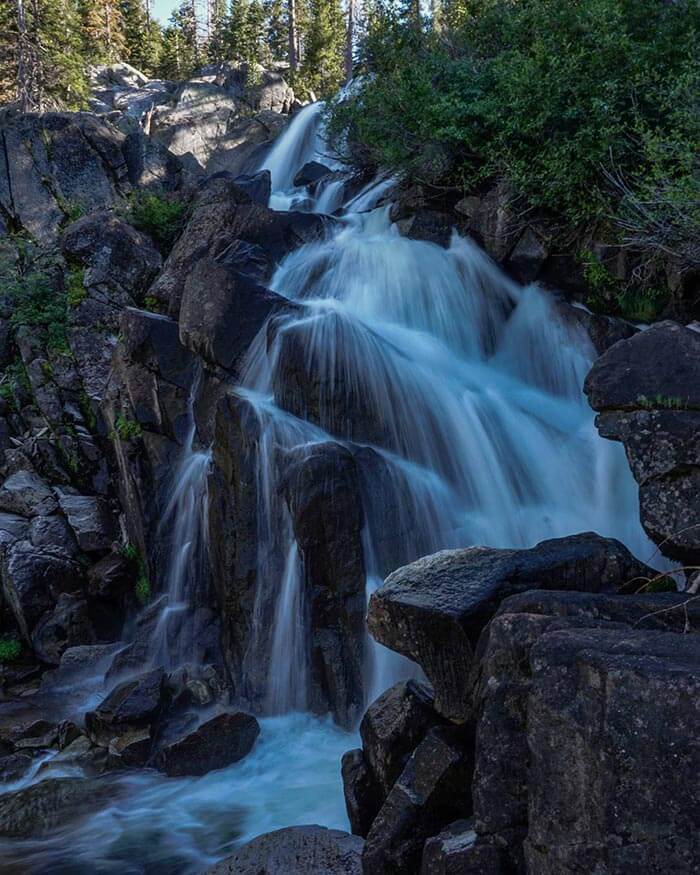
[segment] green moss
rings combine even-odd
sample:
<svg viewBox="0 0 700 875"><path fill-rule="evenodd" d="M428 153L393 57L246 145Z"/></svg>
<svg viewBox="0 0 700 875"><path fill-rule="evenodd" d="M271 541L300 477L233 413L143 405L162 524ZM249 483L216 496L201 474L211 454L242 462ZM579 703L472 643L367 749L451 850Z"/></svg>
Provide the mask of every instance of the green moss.
<svg viewBox="0 0 700 875"><path fill-rule="evenodd" d="M21 405L21 396L31 394L31 385L23 363L21 359L17 358L14 362L5 368L0 377L0 397L9 405L12 410L17 411Z"/></svg>
<svg viewBox="0 0 700 875"><path fill-rule="evenodd" d="M87 297L87 291L84 284L84 278L85 272L83 268L79 267L72 267L69 271L66 280L66 292L68 305L72 308L78 307Z"/></svg>
<svg viewBox="0 0 700 875"><path fill-rule="evenodd" d="M147 604L151 598L151 589L150 582L147 576L143 575L140 575L137 580L135 587L135 594L138 601L141 605Z"/></svg>
<svg viewBox="0 0 700 875"><path fill-rule="evenodd" d="M2 636L0 639L0 663L8 663L14 661L20 656L22 648L21 643L16 639L9 636Z"/></svg>
<svg viewBox="0 0 700 875"><path fill-rule="evenodd" d="M69 200L57 195L56 197L59 207L66 217L66 222L71 223L76 221L84 216L86 211L83 205L78 202Z"/></svg>
<svg viewBox="0 0 700 875"><path fill-rule="evenodd" d="M164 313L165 309L161 301L153 296L146 296L144 303L144 308L152 312L159 313Z"/></svg>
<svg viewBox="0 0 700 875"><path fill-rule="evenodd" d="M132 544L128 543L121 547L120 553L129 563L132 569L135 579L134 591L136 598L141 605L145 605L150 601L152 593L151 586L146 563L136 547Z"/></svg>
<svg viewBox="0 0 700 875"><path fill-rule="evenodd" d="M649 410L654 409L679 410L687 408L687 404L681 397L669 397L658 394L651 398L642 395L637 397L637 402L639 406Z"/></svg>
<svg viewBox="0 0 700 875"><path fill-rule="evenodd" d="M89 397L83 389L80 393L78 401L80 409L86 424L91 432L95 432L97 428L97 418L95 414Z"/></svg>

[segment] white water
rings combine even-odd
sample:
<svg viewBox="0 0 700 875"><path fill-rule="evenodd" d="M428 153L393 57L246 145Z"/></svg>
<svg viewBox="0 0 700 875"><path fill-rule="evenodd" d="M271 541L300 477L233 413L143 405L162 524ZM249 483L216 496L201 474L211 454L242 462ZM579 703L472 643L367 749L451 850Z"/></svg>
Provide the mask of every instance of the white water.
<svg viewBox="0 0 700 875"><path fill-rule="evenodd" d="M288 515L279 494L274 456L278 451L334 439L353 448L360 467L366 522L363 539L368 596L395 566L440 548L465 545L529 546L544 538L592 529L619 538L644 559L652 552L638 522L636 488L619 445L599 439L580 387L593 355L586 337L561 322L549 296L535 287L523 289L509 281L474 245L455 236L449 250L399 237L384 209L365 214L392 188L391 178L366 186L346 208L348 214L330 239L307 245L284 261L271 282L276 292L304 305L301 315L289 319L268 348L265 329L252 345L240 396L254 407L262 428L258 464L260 527L258 634L251 657L270 660L265 705L276 716L263 719L261 737L253 752L240 763L200 779L173 780L146 772L114 780L122 798L61 836L0 847L1 858L55 873L199 873L237 843L267 830L298 822L346 827L340 780L340 755L357 741L326 722L293 712L305 706L308 681L301 563ZM157 639L158 659L188 658L171 647L175 607L191 600L192 565L204 533L207 454L195 453L191 442L175 479L169 509L174 525L174 551L168 573L169 608ZM265 162L273 177L272 205L287 209L308 198L308 191L293 188L294 175L309 159L325 161L319 105L303 109ZM273 391L281 344L287 332L303 332L307 362L319 380L319 422L310 423L278 408ZM407 662L373 644L367 650L366 684L368 700L414 669ZM341 191L321 189L315 210L334 212ZM276 597L271 629L264 628L262 606L271 591ZM339 394L352 415L337 417Z"/></svg>

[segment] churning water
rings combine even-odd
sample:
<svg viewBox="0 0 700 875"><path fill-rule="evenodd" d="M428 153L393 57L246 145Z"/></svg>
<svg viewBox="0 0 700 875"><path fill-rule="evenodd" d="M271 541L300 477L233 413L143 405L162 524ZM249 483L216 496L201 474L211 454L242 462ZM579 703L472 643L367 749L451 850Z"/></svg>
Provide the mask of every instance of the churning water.
<svg viewBox="0 0 700 875"><path fill-rule="evenodd" d="M273 184L272 207L286 210L302 203L318 211L335 212L345 201L345 212L328 238L302 247L280 265L271 283L274 290L300 306L278 326L269 345L265 328L250 349L240 394L256 411L262 430L258 448L260 588L275 604L272 629L252 643L270 666L265 699L267 713L256 749L239 764L198 779L169 779L147 772L114 779L115 802L60 836L0 848L3 860L22 860L26 871L61 873L199 873L246 837L299 822L345 827L339 758L356 740L328 722L304 715L308 680L301 562L291 523L279 494L274 461L275 452L334 440L352 447L359 464L365 523L363 542L368 597L392 568L440 548L471 545L530 546L542 539L590 530L618 538L644 559L652 552L638 522L636 488L619 445L599 439L581 387L593 355L587 336L563 320L552 298L540 289L515 285L472 243L455 235L448 249L400 237L385 208L374 209L394 183L382 177L349 198L340 177L322 183L315 192L294 187L295 174L309 159L328 163L319 103L300 111L267 158ZM168 575L170 604L155 642L154 658L167 665L184 658L182 638L173 642L173 616L192 600L187 588L205 538L207 453L195 451L193 433L176 478L169 510L180 552L174 553ZM303 419L285 409L285 344L302 343L304 372L312 375L316 394ZM406 661L373 644L368 649L365 684L368 700L413 669Z"/></svg>

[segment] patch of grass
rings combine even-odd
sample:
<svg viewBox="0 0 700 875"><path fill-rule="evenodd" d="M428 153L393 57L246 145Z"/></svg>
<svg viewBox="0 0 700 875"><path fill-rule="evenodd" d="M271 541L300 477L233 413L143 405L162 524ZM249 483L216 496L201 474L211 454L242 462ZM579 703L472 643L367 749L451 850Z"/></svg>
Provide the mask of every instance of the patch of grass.
<svg viewBox="0 0 700 875"><path fill-rule="evenodd" d="M686 409L687 405L681 397L669 397L658 394L651 399L643 395L637 397L637 402L640 407L650 410L655 409L677 410Z"/></svg>
<svg viewBox="0 0 700 875"><path fill-rule="evenodd" d="M66 293L68 306L72 308L78 307L87 297L87 291L84 284L84 278L85 272L83 268L79 267L71 267L67 275L66 282Z"/></svg>
<svg viewBox="0 0 700 875"><path fill-rule="evenodd" d="M9 636L2 636L0 639L0 663L8 663L14 661L20 656L22 648L21 643L16 639Z"/></svg>
<svg viewBox="0 0 700 875"><path fill-rule="evenodd" d="M84 206L78 202L69 200L59 196L56 197L59 207L66 217L66 222L69 224L74 222L83 217L86 212Z"/></svg>
<svg viewBox="0 0 700 875"><path fill-rule="evenodd" d="M14 329L24 326L39 328L43 333L47 348L56 352L66 353L70 351L67 338L67 326L68 322L65 296L57 285L56 279L41 269L30 267L25 273L16 272L8 287L13 304L13 311L9 322Z"/></svg>
<svg viewBox="0 0 700 875"><path fill-rule="evenodd" d="M149 235L164 253L169 252L184 226L186 207L182 201L163 194L140 192L132 197L130 205L129 220L137 229Z"/></svg>

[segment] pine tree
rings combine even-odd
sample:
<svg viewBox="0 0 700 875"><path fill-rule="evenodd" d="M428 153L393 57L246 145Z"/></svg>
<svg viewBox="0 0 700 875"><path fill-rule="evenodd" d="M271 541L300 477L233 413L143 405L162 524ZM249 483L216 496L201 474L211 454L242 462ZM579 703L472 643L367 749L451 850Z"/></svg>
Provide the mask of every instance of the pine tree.
<svg viewBox="0 0 700 875"><path fill-rule="evenodd" d="M335 92L344 79L344 69L346 36L343 12L339 0L311 0L309 11L309 26L305 33L304 54L301 71L303 84L318 96L323 96Z"/></svg>
<svg viewBox="0 0 700 875"><path fill-rule="evenodd" d="M76 0L13 0L0 10L0 22L8 36L8 44L3 49L1 57L0 87L4 99L17 102L22 110L44 110L49 108L78 109L84 107L88 92L82 46L79 11Z"/></svg>
<svg viewBox="0 0 700 875"><path fill-rule="evenodd" d="M226 6L226 0L210 0L208 7L209 13L209 34L205 52L208 60L213 63L221 63L227 59L227 44L226 40L228 25L228 14Z"/></svg>
<svg viewBox="0 0 700 875"><path fill-rule="evenodd" d="M162 45L162 31L158 22L151 19L148 5L142 0L120 0L120 9L123 25L125 48L124 59L134 66L148 75L154 75L159 68Z"/></svg>
<svg viewBox="0 0 700 875"><path fill-rule="evenodd" d="M192 0L185 0L171 15L169 23L163 33L160 72L164 77L174 79L187 79L200 64L201 58L197 30L196 11Z"/></svg>
<svg viewBox="0 0 700 875"><path fill-rule="evenodd" d="M82 0L81 4L82 22L82 31L84 43L84 51L92 63L112 63L123 59L126 54L126 41L124 31L124 25L119 0Z"/></svg>
<svg viewBox="0 0 700 875"><path fill-rule="evenodd" d="M267 24L267 43L272 61L281 61L286 59L289 45L287 11L283 0L265 0L265 9Z"/></svg>

